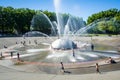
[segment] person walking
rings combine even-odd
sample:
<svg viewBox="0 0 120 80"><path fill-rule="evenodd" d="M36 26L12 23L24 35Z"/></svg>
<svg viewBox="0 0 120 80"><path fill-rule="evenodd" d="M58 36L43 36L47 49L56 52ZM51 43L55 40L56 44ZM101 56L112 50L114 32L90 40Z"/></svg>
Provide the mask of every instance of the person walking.
<svg viewBox="0 0 120 80"><path fill-rule="evenodd" d="M99 68L99 66L97 62L96 65L96 72L99 73L100 73Z"/></svg>
<svg viewBox="0 0 120 80"><path fill-rule="evenodd" d="M62 71L65 72L65 70L62 62L60 62Z"/></svg>

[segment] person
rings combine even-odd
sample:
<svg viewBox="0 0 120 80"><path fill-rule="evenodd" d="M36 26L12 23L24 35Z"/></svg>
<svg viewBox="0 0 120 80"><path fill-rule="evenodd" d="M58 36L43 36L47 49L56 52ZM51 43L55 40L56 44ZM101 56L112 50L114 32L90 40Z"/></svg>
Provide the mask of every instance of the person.
<svg viewBox="0 0 120 80"><path fill-rule="evenodd" d="M29 39L29 44L31 44L31 41Z"/></svg>
<svg viewBox="0 0 120 80"><path fill-rule="evenodd" d="M24 40L23 43L24 47L26 43Z"/></svg>
<svg viewBox="0 0 120 80"><path fill-rule="evenodd" d="M22 40L20 43L23 44Z"/></svg>
<svg viewBox="0 0 120 80"><path fill-rule="evenodd" d="M13 56L13 52L9 53L11 54L11 59Z"/></svg>
<svg viewBox="0 0 120 80"><path fill-rule="evenodd" d="M110 57L109 56L108 63L115 64L117 62L114 60Z"/></svg>
<svg viewBox="0 0 120 80"><path fill-rule="evenodd" d="M73 57L75 57L75 53L73 48Z"/></svg>
<svg viewBox="0 0 120 80"><path fill-rule="evenodd" d="M8 47L4 45L4 48L6 48Z"/></svg>
<svg viewBox="0 0 120 80"><path fill-rule="evenodd" d="M91 50L94 51L94 46L95 45L91 44Z"/></svg>
<svg viewBox="0 0 120 80"><path fill-rule="evenodd" d="M34 40L34 43L37 44L37 40Z"/></svg>
<svg viewBox="0 0 120 80"><path fill-rule="evenodd" d="M97 62L96 65L96 72L99 73L100 73L99 68L99 66Z"/></svg>
<svg viewBox="0 0 120 80"><path fill-rule="evenodd" d="M17 41L16 44L18 44Z"/></svg>
<svg viewBox="0 0 120 80"><path fill-rule="evenodd" d="M3 56L1 51L1 55L0 53L2 59Z"/></svg>
<svg viewBox="0 0 120 80"><path fill-rule="evenodd" d="M64 73L65 71L65 70L62 62L60 62L61 66L61 68L63 71Z"/></svg>
<svg viewBox="0 0 120 80"><path fill-rule="evenodd" d="M20 60L20 55L21 54L17 53L17 59Z"/></svg>

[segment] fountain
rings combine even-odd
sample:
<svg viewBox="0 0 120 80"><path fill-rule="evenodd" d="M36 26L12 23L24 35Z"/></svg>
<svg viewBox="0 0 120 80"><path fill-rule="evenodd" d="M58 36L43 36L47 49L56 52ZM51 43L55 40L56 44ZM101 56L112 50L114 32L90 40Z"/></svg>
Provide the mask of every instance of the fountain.
<svg viewBox="0 0 120 80"><path fill-rule="evenodd" d="M51 47L54 49L65 49L63 50L73 49L77 48L77 45L69 38L72 38L68 35L72 35L70 34L74 32L79 29L81 28L79 27L84 27L85 25L83 20L81 19L82 20L78 20L79 21L77 24L77 20L75 21L74 20L72 16L69 16L69 18L66 24L64 26L63 22L62 18L63 19L60 13L60 0L54 0L55 12L56 12L57 22L57 28L59 39L55 40L52 44Z"/></svg>
<svg viewBox="0 0 120 80"><path fill-rule="evenodd" d="M60 1L62 0L54 0L55 9L57 20L57 22L51 22L47 16L41 12L36 15L38 16L34 16L32 20L32 24L31 28L33 29L35 28L34 25L36 26L39 25L39 22L37 22L35 17L38 17L37 20L40 21L41 21L39 17L46 18L45 19L47 20L44 22L48 22L51 26L53 30L54 33L58 33L58 39L54 40L51 44L47 44L51 47L45 51L49 55L46 55L42 61L45 62L57 63L61 62L61 61L65 63L78 62L82 62L93 61L101 59L108 57L116 57L116 55L114 56L110 56L114 54L107 54L107 52L103 54L100 52L95 52L91 51L91 42L87 43L88 42L79 42L75 41L76 34L82 34L86 33L86 31L90 29L96 25L95 23L89 25L89 27L85 27L85 25L84 21L80 18L76 20L74 20L74 17L70 16L69 17L67 21L67 23L63 23L63 19L60 11ZM28 52L26 53L36 52L38 53L42 51L43 50L29 49L27 50ZM73 50L75 54L74 55L73 57ZM55 28L56 27L58 28ZM56 29L58 30L55 30Z"/></svg>
<svg viewBox="0 0 120 80"><path fill-rule="evenodd" d="M69 17L66 24L63 24L62 16L61 15L59 10L60 4L60 0L54 0L55 7L57 19L57 22L51 22L49 18L44 14L43 13L37 14L37 15L41 16L46 19L46 23L47 21L51 26L55 34L58 33L58 39L53 37L52 38L52 39L47 35L44 33L36 31L33 31L27 32L24 36L30 37L28 36L41 35L48 37L46 38L39 38L41 39L36 38L35 40L37 40L42 41L37 44L30 44L23 46L15 48L14 49L18 51L21 55L22 57L20 58L24 61L27 61L33 63L31 64L35 64L33 68L37 65L37 69L39 67L40 70L44 72L51 73L58 73L60 69L60 62L63 62L65 68L71 68L86 67L93 66L94 64L102 59L106 59L108 57L116 58L120 58L120 55L115 52L111 52L95 51L91 51L91 37L89 41L89 38L87 43L87 41L85 41L84 37L75 36L79 34L80 35L84 33L93 26L96 24L92 23L94 24L90 24L90 27L85 27L85 25L84 21L80 18L79 19L74 21L74 17L70 16ZM35 23L36 22L35 19L36 16L34 16L32 20L32 22L31 29L33 30L35 28L34 25L39 25L39 22ZM84 39L84 41L82 40L80 39ZM29 39L32 40L32 38ZM38 18L37 20L39 20ZM58 28L55 28L56 27Z"/></svg>
<svg viewBox="0 0 120 80"><path fill-rule="evenodd" d="M63 20L61 19L63 19L61 15L59 10L60 4L59 5L60 1L61 0L54 0L55 7L57 19L57 22L52 22L54 23L50 22L50 21L48 17L44 15L48 21L51 25L51 26L55 33L58 33L58 39L54 40L51 44L48 44L50 48L48 50L48 46L45 52L43 49L43 53L41 49L40 50L32 49L32 52L31 49L27 49L28 53L40 53L40 55L46 55L40 59L40 57L38 61L41 62L56 64L61 62L65 63L70 64L74 62L76 63L81 62L81 63L84 62L91 62L107 58L108 57L116 58L120 57L120 55L112 53L113 52L108 53L110 52L95 51L91 51L91 41L90 39L88 43L86 42L75 41L76 36L78 38L76 35L79 34L79 35L83 34L87 32L87 30L92 29L90 28L95 27L96 24L94 23L90 24L89 27L85 27L84 21L82 19L78 19L78 21L74 21L74 17L71 16L70 15L66 24L63 24ZM73 68L74 67L76 67L76 65L74 66L72 65ZM69 68L70 66L66 66ZM58 28L55 28L56 27ZM55 30L56 29L58 30ZM45 54L46 53L48 54Z"/></svg>

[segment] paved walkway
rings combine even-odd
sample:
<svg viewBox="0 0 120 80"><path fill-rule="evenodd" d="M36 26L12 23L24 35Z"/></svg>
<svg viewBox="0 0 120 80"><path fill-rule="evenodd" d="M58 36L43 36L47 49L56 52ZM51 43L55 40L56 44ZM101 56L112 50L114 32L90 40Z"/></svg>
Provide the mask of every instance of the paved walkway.
<svg viewBox="0 0 120 80"><path fill-rule="evenodd" d="M120 75L119 77L120 71L120 70L107 72L101 72L101 74L97 73L83 74L68 74L66 73L57 75L55 74L49 74L38 72L31 72L19 71L13 68L7 67L8 64L8 67L11 63L11 60L0 60L0 80L120 80Z"/></svg>
<svg viewBox="0 0 120 80"><path fill-rule="evenodd" d="M120 75L119 77L120 71L114 71L108 72L104 72L100 74L96 74L96 73L91 74L77 75L71 75L67 74L59 75L46 74L32 73L23 72L12 69L2 66L0 66L0 80L120 80Z"/></svg>
<svg viewBox="0 0 120 80"><path fill-rule="evenodd" d="M10 64L11 66L11 60L0 60L0 80L120 80L120 75L119 77L120 71L120 70L107 72L101 72L101 74L96 73L84 74L68 74L66 73L57 75L55 74L49 74L38 72L31 72L19 71L13 68L8 67Z"/></svg>

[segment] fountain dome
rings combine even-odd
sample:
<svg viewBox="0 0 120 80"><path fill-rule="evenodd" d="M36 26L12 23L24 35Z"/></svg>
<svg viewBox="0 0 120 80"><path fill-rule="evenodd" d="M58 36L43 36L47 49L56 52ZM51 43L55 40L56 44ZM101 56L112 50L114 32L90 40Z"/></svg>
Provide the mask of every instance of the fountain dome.
<svg viewBox="0 0 120 80"><path fill-rule="evenodd" d="M59 39L55 40L51 45L51 48L55 49L59 49L57 50L61 49L66 50L70 49L74 49L78 47L77 46L72 40L66 39Z"/></svg>

